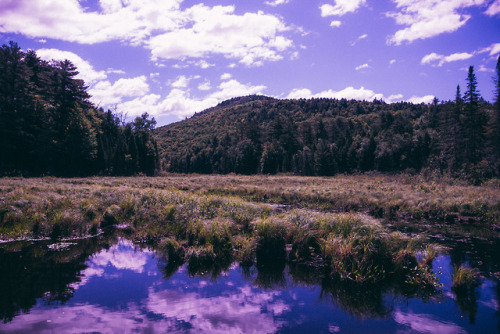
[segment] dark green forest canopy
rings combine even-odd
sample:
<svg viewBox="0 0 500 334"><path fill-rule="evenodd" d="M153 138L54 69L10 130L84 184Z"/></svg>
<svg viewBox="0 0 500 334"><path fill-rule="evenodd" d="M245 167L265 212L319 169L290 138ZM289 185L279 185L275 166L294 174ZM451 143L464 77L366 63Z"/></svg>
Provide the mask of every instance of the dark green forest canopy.
<svg viewBox="0 0 500 334"><path fill-rule="evenodd" d="M0 175L22 175L27 176L50 175L65 176L100 175L132 175L141 173L152 175L158 170L158 150L153 134L153 129L156 123L154 119L149 119L147 113L127 124L123 122L109 111L96 108L90 101L84 81L75 78L79 71L69 60L47 62L40 59L33 50L23 52L15 42L0 48Z"/></svg>
<svg viewBox="0 0 500 334"><path fill-rule="evenodd" d="M498 175L499 163L497 155L493 154L498 133L494 125L498 112L498 103L493 106L481 99L476 87L468 88L466 95L456 100L428 105L403 102L390 104L376 100L371 102L340 99L281 100L262 96L248 96L229 100L180 122L161 127L155 130L160 149L162 169L173 172L202 173L233 173L249 174L260 173L269 174L290 172L302 175L329 175L377 170L385 172L412 171L417 172L425 168L453 176L467 176L475 181Z"/></svg>

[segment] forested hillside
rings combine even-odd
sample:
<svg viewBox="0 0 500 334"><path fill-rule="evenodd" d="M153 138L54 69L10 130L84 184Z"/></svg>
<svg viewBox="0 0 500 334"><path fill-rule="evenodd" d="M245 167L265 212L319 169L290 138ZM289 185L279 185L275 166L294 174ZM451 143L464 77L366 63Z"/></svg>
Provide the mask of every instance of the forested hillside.
<svg viewBox="0 0 500 334"><path fill-rule="evenodd" d="M466 177L477 182L499 174L499 114L498 91L495 105L485 102L479 95L474 69L470 66L464 95L457 86L456 100L438 103L437 99L433 105L402 103L388 104L377 100L370 102L340 99L280 100L262 96L251 96L229 100L183 121L156 129L163 169L170 172L213 173L270 174L288 172L304 175L329 175L377 170L385 172L408 171L418 171L425 168L456 177Z"/></svg>
<svg viewBox="0 0 500 334"><path fill-rule="evenodd" d="M40 59L34 50L23 52L15 42L8 45L3 45L0 50L0 175L14 175L35 176L42 175L75 176L96 174L107 175L132 175L140 173L153 175L158 167L158 150L152 131L156 123L154 119L149 119L147 114L137 118L132 123L126 124L110 112L97 108L89 102L89 96L84 82L75 78L78 73L77 69L69 60L47 62Z"/></svg>
<svg viewBox="0 0 500 334"><path fill-rule="evenodd" d="M99 109L90 102L85 83L77 78L78 70L69 60L45 62L32 49L24 53L15 42L0 48L0 175L20 175L27 176L50 175L62 176L155 174L160 171L189 173L254 174L294 173L300 175L326 175L372 171L390 172L431 170L454 177L467 178L475 182L500 174L500 57L496 69L496 101L493 105L480 98L473 66L469 68L463 95L458 85L454 101L436 101L430 105L401 102L390 104L376 100L371 102L340 99L281 100L263 96L250 96L231 99L180 122L154 129L156 122L145 114L126 124L110 111Z"/></svg>

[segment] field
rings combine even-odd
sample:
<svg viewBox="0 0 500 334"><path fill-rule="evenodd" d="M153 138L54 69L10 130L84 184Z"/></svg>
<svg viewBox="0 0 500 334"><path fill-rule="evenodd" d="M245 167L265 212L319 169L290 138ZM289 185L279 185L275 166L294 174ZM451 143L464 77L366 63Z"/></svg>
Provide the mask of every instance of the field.
<svg viewBox="0 0 500 334"><path fill-rule="evenodd" d="M479 187L471 186L452 181L425 179L421 176L401 175L392 176L374 175L342 176L328 178L281 175L267 176L170 175L165 177L103 178L6 178L0 179L0 238L5 241L16 239L51 239L55 241L85 237L117 230L128 235L134 242L153 244L165 253L171 264L188 262L190 270L197 271L215 267L223 269L235 261L246 267L255 264L259 266L282 261L312 268L331 278L362 283L397 280L426 289L435 287L436 281L431 269L432 259L442 250L440 245L429 242L429 234L453 232L467 234L473 233L488 236L498 233L500 210L500 189L497 180Z"/></svg>

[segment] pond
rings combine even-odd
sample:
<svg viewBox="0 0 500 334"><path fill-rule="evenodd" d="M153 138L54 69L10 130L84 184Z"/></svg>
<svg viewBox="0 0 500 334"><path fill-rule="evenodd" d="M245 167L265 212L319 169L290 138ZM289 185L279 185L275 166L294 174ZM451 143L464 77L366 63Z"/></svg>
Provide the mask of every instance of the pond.
<svg viewBox="0 0 500 334"><path fill-rule="evenodd" d="M0 333L7 333L125 333L143 333L166 332L191 333L203 332L220 333L403 333L490 333L500 331L499 300L500 291L498 242L480 238L454 241L452 251L441 255L434 261L433 267L443 285L439 292L426 295L400 289L388 283L371 287L349 285L326 281L310 270L304 270L283 263L265 267L244 268L235 263L226 268L191 268L186 264L178 265L170 263L158 252L146 246L135 244L123 237L102 235L91 239L72 241L55 245L48 242L17 242L0 244ZM481 284L465 294L457 294L450 288L453 265L467 262L481 270Z"/></svg>

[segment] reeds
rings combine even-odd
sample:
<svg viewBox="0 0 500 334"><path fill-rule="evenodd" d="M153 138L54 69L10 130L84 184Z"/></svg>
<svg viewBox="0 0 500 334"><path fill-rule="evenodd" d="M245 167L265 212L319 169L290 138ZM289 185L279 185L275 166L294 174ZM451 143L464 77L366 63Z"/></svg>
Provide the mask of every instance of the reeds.
<svg viewBox="0 0 500 334"><path fill-rule="evenodd" d="M288 176L177 176L158 178L103 178L69 179L44 178L34 179L0 179L0 239L50 237L56 240L93 235L105 229L127 228L135 241L153 243L165 250L169 262L176 264L187 261L192 273L201 272L214 265L222 269L234 260L246 265L289 262L307 266L322 275L360 283L381 281L391 277L402 277L406 283L418 285L435 285L431 268L433 259L439 251L435 246L428 246L425 238L410 238L402 233L391 232L381 223L389 217L412 216L423 219L456 212L458 216L466 214L486 221L499 210L499 193L488 187L481 189L455 185L443 186L416 180L376 176L370 177L303 178Z"/></svg>
<svg viewBox="0 0 500 334"><path fill-rule="evenodd" d="M454 266L454 271L452 279L452 289L457 290L462 290L467 291L472 289L479 284L479 271L477 268L473 268L467 265Z"/></svg>

